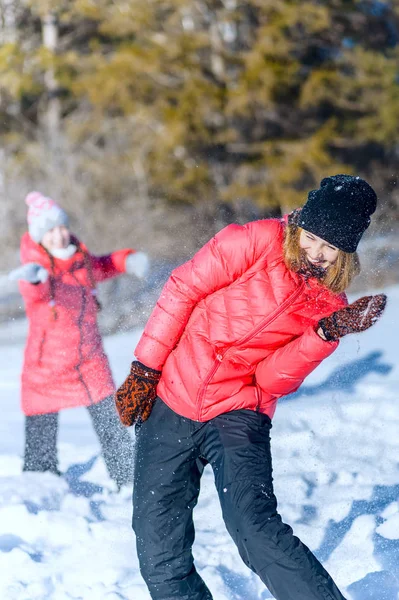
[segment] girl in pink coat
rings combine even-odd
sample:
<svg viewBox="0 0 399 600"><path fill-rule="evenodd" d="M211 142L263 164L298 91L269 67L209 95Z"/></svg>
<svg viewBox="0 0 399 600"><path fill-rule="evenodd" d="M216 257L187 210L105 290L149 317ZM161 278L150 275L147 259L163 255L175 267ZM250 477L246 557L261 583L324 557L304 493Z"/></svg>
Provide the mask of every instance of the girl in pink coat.
<svg viewBox="0 0 399 600"><path fill-rule="evenodd" d="M21 261L23 266L13 271L9 277L19 280L19 288L24 299L29 325L22 375L22 410L26 416L24 466L24 471L48 471L59 474L57 462L57 444L58 412L63 409L81 406L87 407L102 448L104 459L110 475L119 488L131 478L131 461L132 443L128 432L120 425L112 398L115 389L108 360L105 354L97 324L98 303L96 295L97 283L126 272L144 276L148 261L146 254L127 249L99 257L92 255L80 241L70 233L68 215L53 201L36 191L27 195L29 232L23 235L21 243Z"/></svg>
<svg viewBox="0 0 399 600"><path fill-rule="evenodd" d="M133 521L141 570L153 600L211 600L210 592L194 567L192 552L194 533L192 513L198 498L203 463L212 465L225 524L247 566L261 578L276 600L344 600L342 593L316 558L281 519L273 489L270 438L271 421L279 398L297 390L307 375L337 348L340 337L365 330L382 314L386 300L385 295L363 297L348 307L344 291L359 268L356 248L377 206L376 192L360 177L338 175L324 178L319 189L310 191L306 205L287 220L267 220L228 226L207 243L190 261L175 270L166 284L135 351L136 358L129 376L116 393L116 403L123 424L136 424L137 440L134 479Z"/></svg>

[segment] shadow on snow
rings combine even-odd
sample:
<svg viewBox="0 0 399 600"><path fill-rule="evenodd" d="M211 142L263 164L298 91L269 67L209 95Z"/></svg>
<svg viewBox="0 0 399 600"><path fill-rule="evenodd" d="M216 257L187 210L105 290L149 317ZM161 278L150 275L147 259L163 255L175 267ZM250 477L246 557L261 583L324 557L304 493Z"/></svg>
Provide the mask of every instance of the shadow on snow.
<svg viewBox="0 0 399 600"><path fill-rule="evenodd" d="M68 485L71 493L76 496L82 496L86 498L91 498L92 496L103 492L103 487L97 484L79 480L82 476L91 470L99 455L96 455L84 463L80 463L72 465L68 468L64 475L64 478ZM104 501L100 501L90 500L90 508L92 516L95 521L103 521L104 518L101 512L100 508Z"/></svg>
<svg viewBox="0 0 399 600"><path fill-rule="evenodd" d="M375 532L373 536L374 555L381 565L383 570L367 574L364 578L350 585L348 590L354 600L397 600L399 591L399 539L388 540ZM373 351L363 357L338 367L320 384L308 386L304 385L295 393L279 400L282 402L296 400L304 396L313 396L317 394L340 391L349 394L354 393L359 382L372 373L385 376L391 372L393 366L382 359L383 351ZM339 522L332 522L328 525L322 542L316 554L321 562L325 562L340 544L356 518L364 514L374 515L376 520L376 527L384 521L380 515L389 504L398 500L399 496L399 485L391 486L375 486L371 500L357 500L353 502L350 512L346 518ZM310 505L304 508L303 522L310 522L315 516L315 508ZM309 497L313 490L309 489Z"/></svg>
<svg viewBox="0 0 399 600"><path fill-rule="evenodd" d="M331 391L342 391L346 393L354 393L356 389L356 385L364 378L371 373L375 373L379 375L388 375L394 366L381 360L383 355L383 351L373 351L363 357L336 368L326 380L319 384L311 386L304 385L295 393L282 398L278 402L292 401L304 396L310 396Z"/></svg>

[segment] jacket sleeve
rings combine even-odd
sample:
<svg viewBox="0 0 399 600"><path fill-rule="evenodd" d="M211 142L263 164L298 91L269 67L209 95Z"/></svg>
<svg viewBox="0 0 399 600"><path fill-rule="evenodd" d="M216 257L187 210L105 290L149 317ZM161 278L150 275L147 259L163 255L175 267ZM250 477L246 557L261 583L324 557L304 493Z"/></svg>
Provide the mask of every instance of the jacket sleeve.
<svg viewBox="0 0 399 600"><path fill-rule="evenodd" d="M125 273L125 263L128 255L135 252L133 249L125 249L101 256L90 255L91 265L94 279L97 283L117 276L121 274Z"/></svg>
<svg viewBox="0 0 399 600"><path fill-rule="evenodd" d="M262 254L270 241L275 238L279 225L264 222L251 222L243 226L234 224L223 229L198 251L191 260L174 270L164 287L135 350L136 358L149 367L160 370L171 352L177 344L196 305L203 299L214 292L227 286L241 276Z"/></svg>
<svg viewBox="0 0 399 600"><path fill-rule="evenodd" d="M266 392L278 397L295 392L300 386L305 378L326 358L333 353L338 346L338 342L328 342L321 339L311 325L303 334L286 345L279 348L258 364L255 374L257 384Z"/></svg>

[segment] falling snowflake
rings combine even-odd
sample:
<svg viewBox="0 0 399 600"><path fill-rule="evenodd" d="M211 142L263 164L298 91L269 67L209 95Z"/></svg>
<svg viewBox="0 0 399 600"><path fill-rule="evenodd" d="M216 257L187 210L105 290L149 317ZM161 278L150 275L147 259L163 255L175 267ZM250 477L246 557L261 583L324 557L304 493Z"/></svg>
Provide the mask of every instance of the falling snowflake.
<svg viewBox="0 0 399 600"><path fill-rule="evenodd" d="M335 186L334 190L337 191L341 190L343 186L341 185L337 185L339 186Z"/></svg>

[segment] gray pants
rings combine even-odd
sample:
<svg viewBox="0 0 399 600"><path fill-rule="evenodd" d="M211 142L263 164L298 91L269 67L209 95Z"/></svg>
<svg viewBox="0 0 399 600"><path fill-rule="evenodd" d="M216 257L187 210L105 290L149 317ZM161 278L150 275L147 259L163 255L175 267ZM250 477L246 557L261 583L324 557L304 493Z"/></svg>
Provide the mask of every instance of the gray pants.
<svg viewBox="0 0 399 600"><path fill-rule="evenodd" d="M102 401L87 407L89 413L102 450L102 454L109 474L119 487L132 480L133 442L128 432L119 421L112 396ZM25 421L25 432L24 471L48 471L56 474L60 474L58 467L57 449L58 413L49 413L44 415L26 416Z"/></svg>

